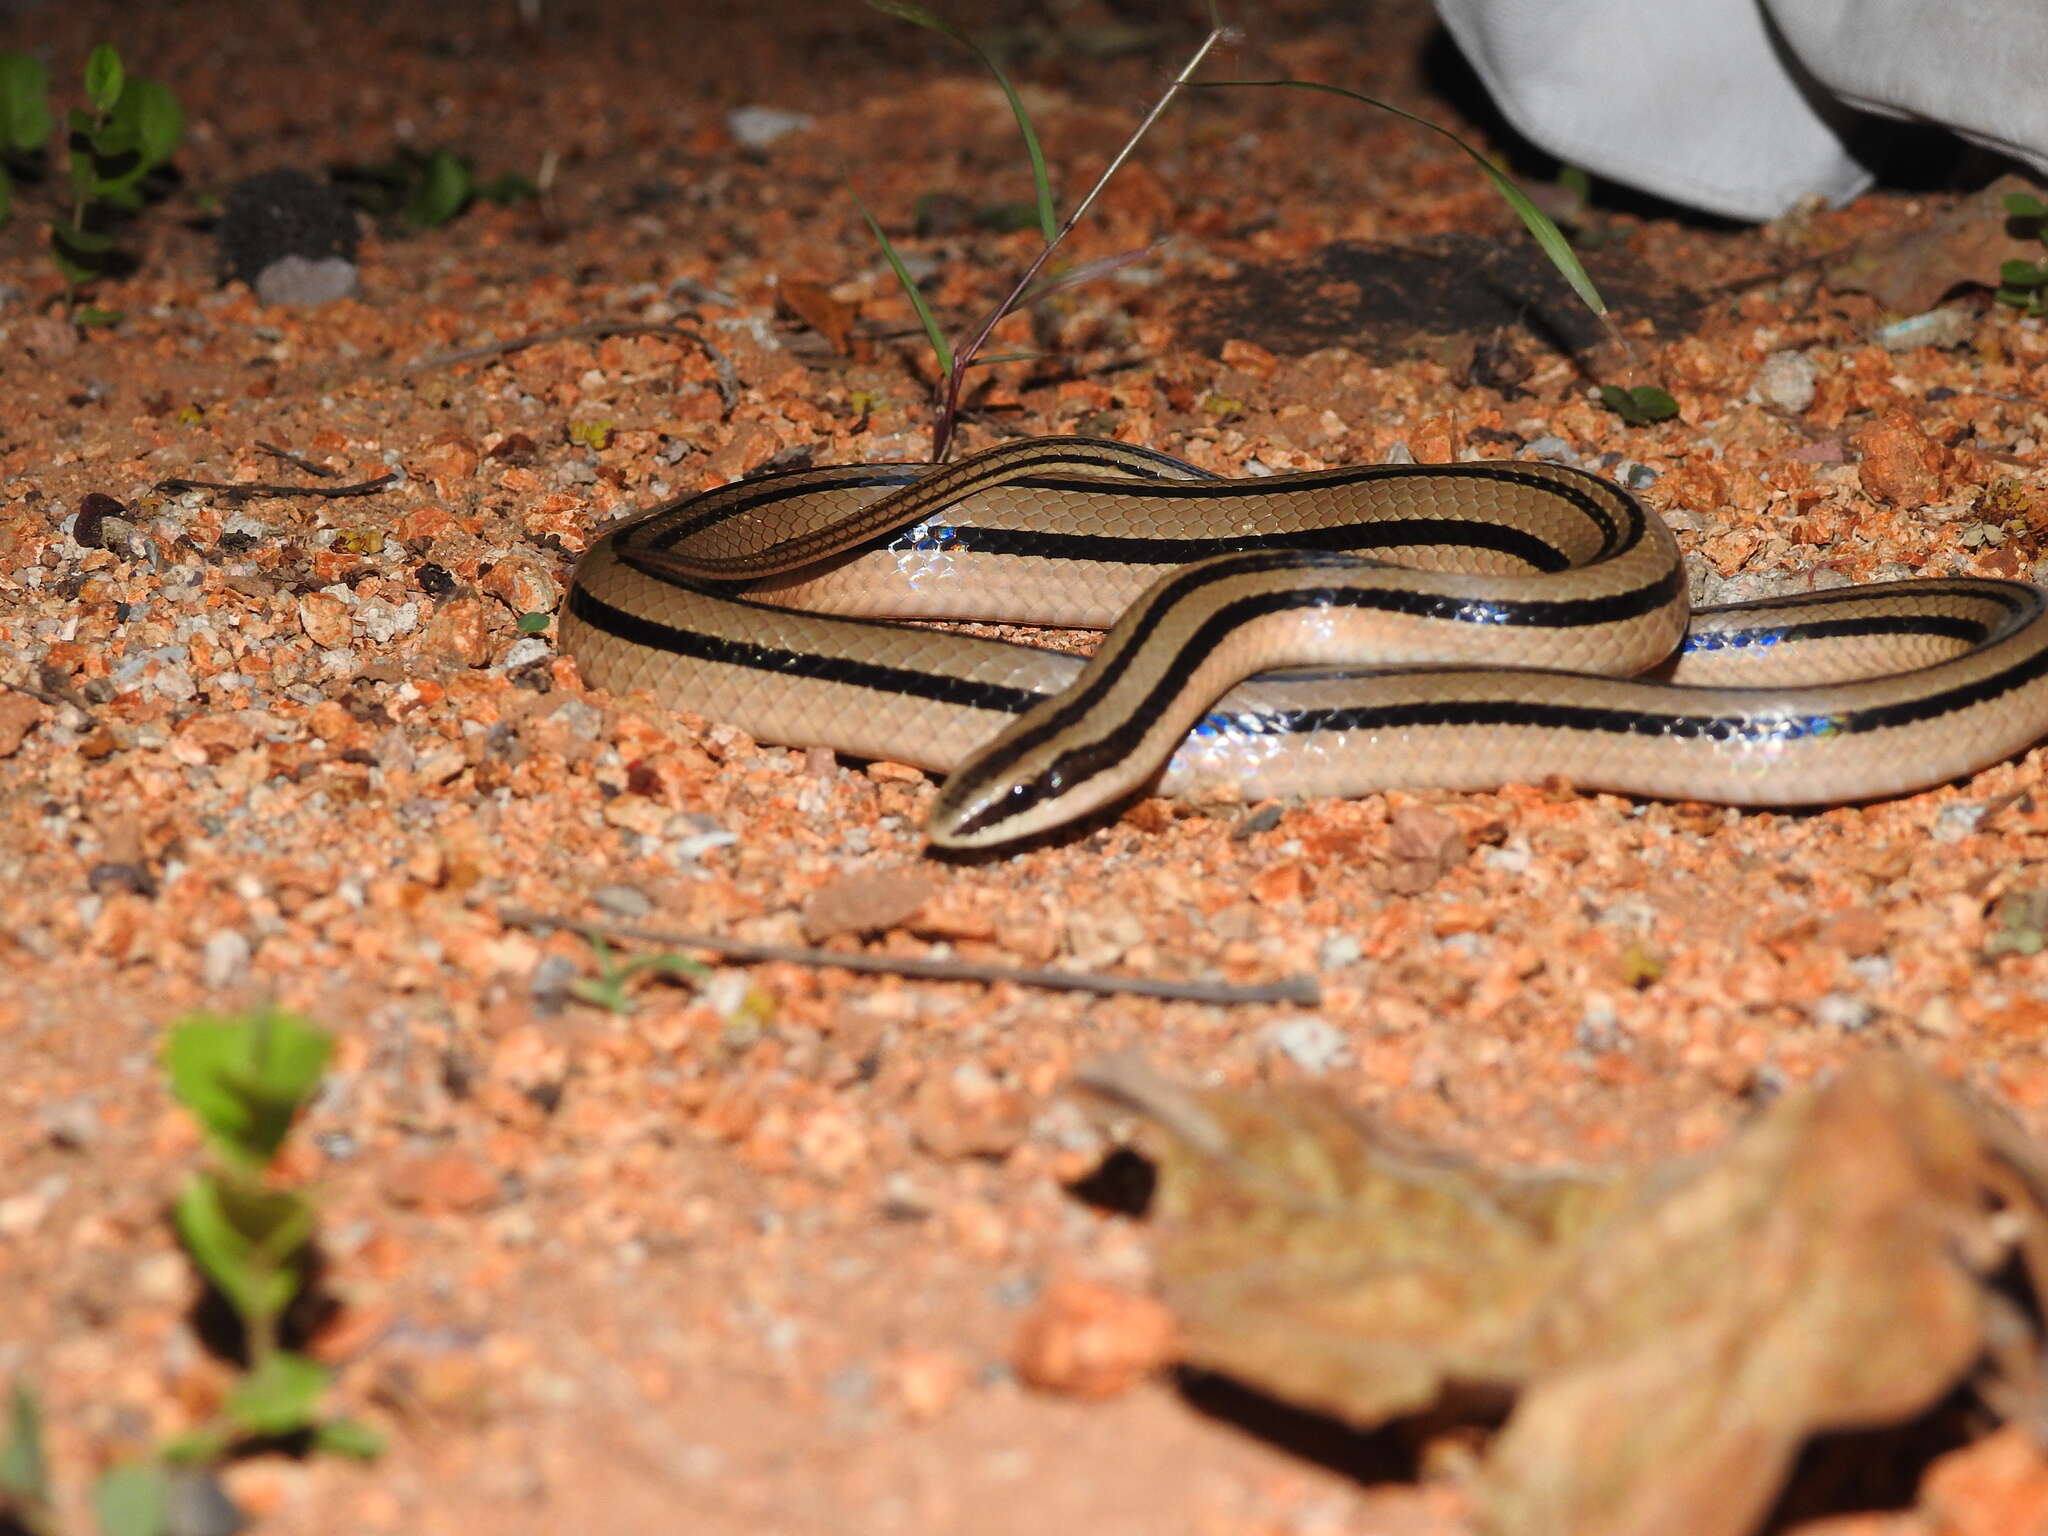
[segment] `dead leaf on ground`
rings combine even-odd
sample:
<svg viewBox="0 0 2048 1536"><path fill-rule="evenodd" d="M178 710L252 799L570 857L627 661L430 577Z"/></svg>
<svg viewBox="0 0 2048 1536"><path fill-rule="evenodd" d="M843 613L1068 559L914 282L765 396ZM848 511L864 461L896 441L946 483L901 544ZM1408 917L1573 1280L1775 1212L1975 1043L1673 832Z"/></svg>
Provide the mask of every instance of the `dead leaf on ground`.
<svg viewBox="0 0 2048 1536"><path fill-rule="evenodd" d="M857 316L853 307L835 298L820 284L798 280L785 280L778 287L778 304L791 317L822 337L836 354L853 355L856 349L853 329Z"/></svg>
<svg viewBox="0 0 2048 1536"><path fill-rule="evenodd" d="M911 868L861 871L832 881L816 891L805 901L800 924L807 942L817 944L839 935L888 931L908 919L934 895L938 887L929 877Z"/></svg>
<svg viewBox="0 0 2048 1536"><path fill-rule="evenodd" d="M2008 174L1959 203L1926 228L1884 235L1862 243L1825 274L1830 288L1870 293L1887 309L1914 315L1930 309L1951 291L1963 285L1996 286L2004 260L2038 260L2044 254L2040 242L2008 234L2003 198L2008 193L2036 193L2035 183L2022 176Z"/></svg>
<svg viewBox="0 0 2048 1536"><path fill-rule="evenodd" d="M1819 1089L1782 1098L1713 1156L1625 1174L1529 1174L1486 1170L1366 1122L1313 1089L1258 1094L1184 1089L1123 1058L1083 1073L1086 1089L1143 1117L1142 1146L1157 1163L1158 1268L1164 1298L1182 1322L1182 1360L1366 1428L1443 1403L1512 1399L1514 1407L1484 1464L1481 1501L1498 1536L1742 1536L1759 1528L1809 1437L1912 1420L1967 1382L1996 1414L2038 1427L2047 1415L2037 1297L2048 1294L2048 1163L2038 1147L1991 1109L1901 1059L1874 1058Z"/></svg>

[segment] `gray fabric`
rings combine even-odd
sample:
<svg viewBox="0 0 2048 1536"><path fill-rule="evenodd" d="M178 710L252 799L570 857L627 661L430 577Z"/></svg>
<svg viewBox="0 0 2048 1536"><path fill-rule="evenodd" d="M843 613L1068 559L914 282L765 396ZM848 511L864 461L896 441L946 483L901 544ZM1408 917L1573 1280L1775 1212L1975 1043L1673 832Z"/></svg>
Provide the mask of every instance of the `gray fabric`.
<svg viewBox="0 0 2048 1536"><path fill-rule="evenodd" d="M1509 120L1533 142L1590 172L1703 209L1739 218L1771 218L1813 193L1840 204L1867 186L1872 176L1851 149L1856 110L1933 121L2048 173L2048 0L1436 0L1439 13Z"/></svg>

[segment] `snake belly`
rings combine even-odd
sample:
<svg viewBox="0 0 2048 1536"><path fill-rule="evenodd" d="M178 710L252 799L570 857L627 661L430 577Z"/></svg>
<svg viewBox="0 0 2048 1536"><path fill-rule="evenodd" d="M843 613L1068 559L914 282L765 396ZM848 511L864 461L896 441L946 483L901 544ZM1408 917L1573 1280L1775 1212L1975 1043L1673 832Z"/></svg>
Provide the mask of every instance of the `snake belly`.
<svg viewBox="0 0 2048 1536"><path fill-rule="evenodd" d="M1927 787L2015 754L2048 732L2048 601L2035 585L1987 578L1918 579L1687 611L1683 559L1667 526L1613 482L1563 465L1506 461L1359 467L1222 479L1166 455L1101 439L1043 438L1008 443L943 466L892 464L793 469L674 499L606 531L578 563L561 616L560 641L590 684L736 725L760 740L897 760L948 775L929 817L931 842L960 849L1011 843L1085 816L1148 786L1187 797L1355 795L1392 787L1482 790L1559 775L1579 786L1653 797L1783 806L1859 801ZM1108 630L1092 659L903 621L967 620Z"/></svg>

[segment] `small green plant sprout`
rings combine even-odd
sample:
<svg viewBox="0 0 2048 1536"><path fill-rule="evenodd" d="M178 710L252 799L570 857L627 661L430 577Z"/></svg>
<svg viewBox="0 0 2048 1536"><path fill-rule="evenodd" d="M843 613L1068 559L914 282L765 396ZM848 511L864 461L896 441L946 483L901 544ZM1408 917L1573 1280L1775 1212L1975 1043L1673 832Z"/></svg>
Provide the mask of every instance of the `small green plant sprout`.
<svg viewBox="0 0 2048 1536"><path fill-rule="evenodd" d="M309 1281L316 1208L306 1192L278 1187L267 1174L297 1115L316 1091L332 1047L331 1037L288 1012L261 1010L233 1017L194 1016L173 1027L164 1054L173 1092L200 1123L211 1155L211 1166L193 1174L173 1202L174 1225L194 1262L232 1309L242 1328L248 1364L216 1420L171 1442L161 1453L165 1462L188 1465L214 1461L249 1442L305 1436L315 1448L366 1458L380 1449L375 1433L349 1420L323 1418L318 1410L330 1376L323 1365L283 1346L279 1323Z"/></svg>
<svg viewBox="0 0 2048 1536"><path fill-rule="evenodd" d="M372 165L339 167L332 175L353 203L381 219L396 219L416 231L445 226L478 200L507 205L539 196L537 183L520 173L507 171L480 183L470 158L443 147L424 152L405 147L387 160Z"/></svg>
<svg viewBox="0 0 2048 1536"><path fill-rule="evenodd" d="M88 107L71 109L68 118L67 150L72 197L69 215L51 224L51 250L72 297L80 287L133 268L133 257L119 247L111 226L142 208L150 175L166 165L183 136L183 113L171 91L162 83L128 74L116 48L104 42L94 48L83 71Z"/></svg>
<svg viewBox="0 0 2048 1536"><path fill-rule="evenodd" d="M1003 299L991 310L963 346L954 347L877 219L855 192L854 199L919 320L938 365L932 447L932 460L943 463L950 450L958 421L966 375L971 368L1011 358L985 358L980 355L1000 322L1022 305L1041 271L1200 65L1225 33L1215 25L1090 189L1062 222L1058 217L1040 141L1023 102L997 61L961 28L910 0L865 0L871 8L943 35L970 48L998 79L1018 125L1032 169L1036 222L1043 244ZM1053 291L1049 285L1028 296L1034 299Z"/></svg>
<svg viewBox="0 0 2048 1536"><path fill-rule="evenodd" d="M38 171L43 150L51 135L52 123L48 105L47 71L39 60L19 52L0 52L0 223L11 215L14 175Z"/></svg>
<svg viewBox="0 0 2048 1536"><path fill-rule="evenodd" d="M2038 316L2048 311L2048 260L2011 259L2001 263L1999 286L1995 295L2000 302L2018 308L2027 315ZM2048 247L2048 205L2031 193L2008 193L2002 199L2012 232L2024 238L2035 239Z"/></svg>
<svg viewBox="0 0 2048 1536"><path fill-rule="evenodd" d="M1676 418L1679 408L1677 402L1668 392L1652 384L1630 388L1612 385L1601 385L1598 391L1601 401L1631 426L1644 426Z"/></svg>
<svg viewBox="0 0 2048 1536"><path fill-rule="evenodd" d="M617 1015L631 1014L634 1005L630 992L631 983L642 974L658 974L699 981L710 974L709 967L670 951L637 956L621 961L605 938L593 929L584 931L599 970L595 977L579 978L569 983L569 994L582 1002Z"/></svg>

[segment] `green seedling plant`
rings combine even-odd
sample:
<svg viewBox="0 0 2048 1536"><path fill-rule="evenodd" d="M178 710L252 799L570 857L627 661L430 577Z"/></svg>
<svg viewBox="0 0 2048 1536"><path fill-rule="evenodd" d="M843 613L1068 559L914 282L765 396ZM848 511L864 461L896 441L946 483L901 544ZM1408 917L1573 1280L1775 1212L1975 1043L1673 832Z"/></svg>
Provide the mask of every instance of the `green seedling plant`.
<svg viewBox="0 0 2048 1536"><path fill-rule="evenodd" d="M194 1016L173 1027L164 1053L173 1093L198 1120L210 1152L209 1166L190 1176L173 1204L173 1222L193 1262L233 1308L246 1340L248 1368L231 1389L217 1418L164 1446L162 1460L175 1464L210 1463L251 1442L307 1437L312 1448L357 1457L375 1456L381 1445L374 1432L349 1419L322 1417L319 1403L330 1381L327 1367L284 1346L279 1331L284 1312L306 1286L317 1210L306 1191L279 1187L268 1173L299 1112L315 1094L332 1047L331 1036L289 1013L267 1009L232 1017Z"/></svg>
<svg viewBox="0 0 2048 1536"><path fill-rule="evenodd" d="M424 152L406 147L387 160L371 165L338 168L333 177L353 203L381 219L396 219L414 231L443 227L479 200L504 206L538 197L537 183L520 173L508 171L480 182L471 158L443 147Z"/></svg>
<svg viewBox="0 0 2048 1536"><path fill-rule="evenodd" d="M72 196L69 218L52 223L50 247L67 284L67 298L74 298L79 288L132 267L134 259L119 246L109 226L143 207L146 178L167 163L183 137L184 115L170 89L158 81L128 75L117 49L104 42L93 49L84 70L84 85L89 108L73 108L68 115L67 149ZM87 320L106 320L114 317L93 314Z"/></svg>
<svg viewBox="0 0 2048 1536"><path fill-rule="evenodd" d="M129 74L116 47L103 42L93 49L82 72L86 106L72 108L66 117L65 152L69 197L48 227L52 258L65 280L67 307L84 323L110 323L120 317L112 312L77 305L78 291L101 279L131 269L135 261L115 237L119 223L140 210L182 139L185 119L173 93L161 82ZM46 71L40 62L22 53L0 53L0 221L12 214L16 180L38 177L53 127Z"/></svg>
<svg viewBox="0 0 2048 1536"><path fill-rule="evenodd" d="M230 1017L192 1016L172 1027L163 1056L172 1092L201 1125L209 1164L189 1177L172 1204L173 1225L195 1265L231 1307L243 1333L247 1363L214 1418L159 1445L151 1455L112 1466L91 1487L91 1504L102 1536L169 1536L183 1527L173 1512L202 1500L224 1517L235 1513L208 1470L239 1452L280 1441L363 1460L381 1453L381 1438L366 1425L320 1412L331 1375L324 1365L285 1346L279 1332L286 1310L307 1285L316 1212L308 1193L279 1185L271 1169L299 1113L315 1094L331 1051L332 1038L291 1013L267 1009ZM43 1450L40 1407L30 1389L17 1382L0 1449L0 1528L40 1536L61 1536Z"/></svg>
<svg viewBox="0 0 2048 1536"><path fill-rule="evenodd" d="M592 948L599 974L570 982L568 991L577 1000L619 1016L629 1014L635 1009L630 986L640 975L657 974L698 981L711 974L707 966L670 951L647 954L622 960L601 934L589 930L585 935Z"/></svg>
<svg viewBox="0 0 2048 1536"><path fill-rule="evenodd" d="M2048 260L2009 259L2001 264L1997 299L2029 316L2038 316L2048 311ZM2031 193L2008 193L2002 199L2013 233L2048 245L2048 205Z"/></svg>

